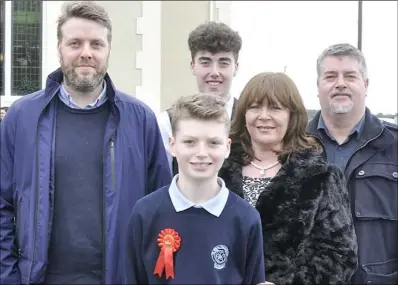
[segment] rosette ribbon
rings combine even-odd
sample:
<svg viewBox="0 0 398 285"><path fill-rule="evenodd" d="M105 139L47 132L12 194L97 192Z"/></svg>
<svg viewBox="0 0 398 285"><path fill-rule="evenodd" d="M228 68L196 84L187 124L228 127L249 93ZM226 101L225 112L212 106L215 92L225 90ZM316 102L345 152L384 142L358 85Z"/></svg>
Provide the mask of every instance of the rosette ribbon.
<svg viewBox="0 0 398 285"><path fill-rule="evenodd" d="M154 272L155 276L157 273L160 279L163 273L163 270L165 270L166 280L170 277L174 279L175 275L174 274L174 268L173 253L177 251L180 247L181 243L181 239L178 233L174 229L168 228L161 231L158 235L157 241L159 246L161 250L156 263Z"/></svg>

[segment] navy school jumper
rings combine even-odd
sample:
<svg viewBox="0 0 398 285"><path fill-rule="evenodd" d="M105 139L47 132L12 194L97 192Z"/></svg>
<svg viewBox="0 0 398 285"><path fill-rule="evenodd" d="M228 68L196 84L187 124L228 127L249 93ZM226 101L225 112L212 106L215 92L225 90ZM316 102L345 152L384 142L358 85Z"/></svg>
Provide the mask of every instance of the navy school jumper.
<svg viewBox="0 0 398 285"><path fill-rule="evenodd" d="M260 218L258 213L252 206L235 194L230 192L225 208L219 217L213 216L204 209L192 207L182 212L176 212L168 192L169 187L165 186L158 190L139 200L133 210L129 220L127 236L126 271L125 284L257 284L265 281L263 250L263 242ZM178 232L181 239L180 248L173 254L175 278L166 279L164 271L161 277L153 273L160 251L157 240L159 232L167 228L171 228Z"/></svg>

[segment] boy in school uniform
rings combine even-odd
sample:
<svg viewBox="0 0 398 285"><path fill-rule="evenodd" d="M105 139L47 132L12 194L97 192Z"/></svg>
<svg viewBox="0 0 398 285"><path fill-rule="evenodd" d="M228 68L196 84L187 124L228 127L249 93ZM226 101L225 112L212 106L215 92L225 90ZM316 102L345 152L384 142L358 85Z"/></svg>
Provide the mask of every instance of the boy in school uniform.
<svg viewBox="0 0 398 285"><path fill-rule="evenodd" d="M128 221L125 284L257 284L265 281L263 254L263 242L260 218L258 212L243 199L228 190L223 180L217 176L225 158L229 157L230 147L229 131L230 120L225 109L225 101L220 96L208 94L197 94L190 96L183 96L173 105L172 134L169 139L170 152L178 160L179 174L175 175L170 185L163 187L141 199L137 202Z"/></svg>

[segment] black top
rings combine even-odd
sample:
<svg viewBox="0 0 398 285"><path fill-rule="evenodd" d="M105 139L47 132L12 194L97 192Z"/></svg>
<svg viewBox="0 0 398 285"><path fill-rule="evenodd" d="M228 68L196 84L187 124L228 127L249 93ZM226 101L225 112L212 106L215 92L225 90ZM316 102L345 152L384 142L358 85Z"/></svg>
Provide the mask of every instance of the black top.
<svg viewBox="0 0 398 285"><path fill-rule="evenodd" d="M107 103L98 108L87 110L72 109L66 106L62 101L58 100L55 140L55 181L52 231L49 248L47 273L45 280L45 284L101 284L102 280L103 246L103 151L105 127L109 114Z"/></svg>

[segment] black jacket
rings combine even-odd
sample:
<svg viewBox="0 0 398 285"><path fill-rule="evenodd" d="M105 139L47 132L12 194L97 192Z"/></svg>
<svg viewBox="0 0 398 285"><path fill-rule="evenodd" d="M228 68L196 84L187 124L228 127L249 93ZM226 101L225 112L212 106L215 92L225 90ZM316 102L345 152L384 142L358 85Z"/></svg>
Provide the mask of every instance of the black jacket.
<svg viewBox="0 0 398 285"><path fill-rule="evenodd" d="M335 167L327 164L321 155L312 150L304 150L291 155L289 159L280 158L282 165L281 169L268 185L266 190L260 194L256 207L260 214L263 228L266 280L279 285L284 284L329 284L348 283L357 266L357 244L350 209L348 193L346 189L343 174ZM219 174L230 190L243 197L242 182L242 169L243 163L238 148L232 146L231 155L225 162Z"/></svg>
<svg viewBox="0 0 398 285"><path fill-rule="evenodd" d="M365 116L364 129L360 138L360 145L358 149L349 160L345 169L345 176L351 201L351 206L358 243L359 267L352 280L355 284L398 284L398 140L398 130L397 125L381 121L366 108ZM323 133L317 130L320 115L320 111L308 125L308 132L315 137L322 143Z"/></svg>

